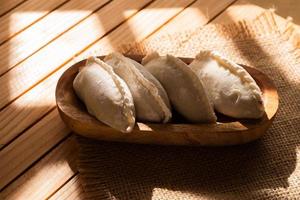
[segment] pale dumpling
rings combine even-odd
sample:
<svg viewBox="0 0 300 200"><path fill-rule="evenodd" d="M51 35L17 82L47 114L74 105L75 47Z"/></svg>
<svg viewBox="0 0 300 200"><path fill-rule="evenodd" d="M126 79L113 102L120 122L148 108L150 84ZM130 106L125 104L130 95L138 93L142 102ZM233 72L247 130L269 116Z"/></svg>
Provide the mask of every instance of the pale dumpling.
<svg viewBox="0 0 300 200"><path fill-rule="evenodd" d="M167 95L164 89L159 83L150 73L145 70L143 66L136 62L126 57L119 53L112 53L103 59L107 64L111 65L115 73L119 76L125 81L129 88L132 94L136 112L136 118L141 121L160 122L166 123L171 119L172 115L169 100Z"/></svg>
<svg viewBox="0 0 300 200"><path fill-rule="evenodd" d="M171 55L161 56L155 52L148 55L143 59L142 63L149 72L156 78L157 78L165 89L171 102L175 109L187 119L193 122L216 122L216 117L213 110L213 106L210 104L209 100L200 80L196 75L184 62L177 58Z"/></svg>
<svg viewBox="0 0 300 200"><path fill-rule="evenodd" d="M262 96L262 93L255 81L245 69L215 52L211 51L203 51L198 54L193 62L189 65L201 80L216 110L225 115L237 118L259 118L263 116L264 112L264 108Z"/></svg>
<svg viewBox="0 0 300 200"><path fill-rule="evenodd" d="M132 59L128 58L142 74L145 78L156 86L158 90L158 95L161 97L168 108L171 109L171 108L168 96L165 90L161 84L150 72L145 69L145 67L136 61Z"/></svg>
<svg viewBox="0 0 300 200"><path fill-rule="evenodd" d="M122 132L131 132L134 126L135 122L135 110L132 96L128 87L124 81L114 73L112 67L100 60L93 57L88 59L86 66L80 69L80 71L75 78L73 83L73 87L76 93L80 99L84 102L89 113L94 116L99 120L104 123Z"/></svg>

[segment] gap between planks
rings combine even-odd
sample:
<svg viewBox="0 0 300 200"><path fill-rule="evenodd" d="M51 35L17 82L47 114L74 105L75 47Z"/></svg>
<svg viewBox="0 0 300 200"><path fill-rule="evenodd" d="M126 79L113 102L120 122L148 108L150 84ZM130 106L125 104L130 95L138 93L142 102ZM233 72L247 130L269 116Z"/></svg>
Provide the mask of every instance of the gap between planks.
<svg viewBox="0 0 300 200"><path fill-rule="evenodd" d="M1 192L4 199L24 199L25 196L27 200L28 199L45 199L51 195L58 187L62 185L66 182L66 178L68 179L74 175L77 172L76 167L76 159L77 151L75 139L74 137L68 137L65 141L61 143L32 167L25 173L19 176L17 180L13 182Z"/></svg>
<svg viewBox="0 0 300 200"><path fill-rule="evenodd" d="M79 200L84 199L84 191L82 186L80 182L80 177L79 173L75 173L74 176L63 185L54 193L49 197L49 200Z"/></svg>
<svg viewBox="0 0 300 200"><path fill-rule="evenodd" d="M9 12L14 9L21 5L28 0L5 0L4 2L3 0L0 8L0 17L1 17Z"/></svg>
<svg viewBox="0 0 300 200"><path fill-rule="evenodd" d="M34 163L58 144L65 138L70 134L70 130L66 127L59 117L58 111L55 108L50 114L46 116L26 132L19 137L12 143L0 151L0 172L1 170L0 179L0 190L2 189L16 178L17 176L25 171Z"/></svg>

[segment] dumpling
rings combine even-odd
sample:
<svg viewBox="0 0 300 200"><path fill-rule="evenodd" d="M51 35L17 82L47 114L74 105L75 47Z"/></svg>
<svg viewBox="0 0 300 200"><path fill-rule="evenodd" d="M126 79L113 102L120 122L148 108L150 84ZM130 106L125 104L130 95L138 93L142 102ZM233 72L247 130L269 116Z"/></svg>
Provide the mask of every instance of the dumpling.
<svg viewBox="0 0 300 200"><path fill-rule="evenodd" d="M255 81L245 69L231 61L221 56L217 53L212 51L203 51L198 54L193 62L189 65L192 69L202 81L209 96L214 105L214 108L219 112L225 115L237 118L259 118L263 116L264 112L264 107L262 97L262 93Z"/></svg>
<svg viewBox="0 0 300 200"><path fill-rule="evenodd" d="M154 77L158 79L164 88L165 88L171 103L177 111L190 121L195 122L216 122L216 117L213 110L213 106L211 105L204 89L201 82L194 72L181 60L170 55L160 57L158 53L154 52L154 53L148 55L143 59L142 63L145 67Z"/></svg>
<svg viewBox="0 0 300 200"><path fill-rule="evenodd" d="M171 108L170 104L169 99L165 90L161 84L150 72L145 69L145 67L136 61L129 58L128 58L142 74L146 79L152 83L157 87L159 96L162 98L168 108L171 109Z"/></svg>
<svg viewBox="0 0 300 200"><path fill-rule="evenodd" d="M112 67L100 60L93 57L88 59L86 66L80 69L80 71L75 78L73 83L73 87L76 93L80 99L84 102L89 113L94 116L99 120L108 125L122 132L131 132L134 126L135 122L135 110L132 96L128 87L124 81L114 73Z"/></svg>
<svg viewBox="0 0 300 200"><path fill-rule="evenodd" d="M136 112L137 119L142 121L161 122L165 123L169 121L172 116L170 108L170 104L166 93L161 85L155 79L150 73L145 70L143 66L136 62L124 56L119 53L112 53L103 59L107 64L111 65L115 73L119 76L125 81L129 88L132 94Z"/></svg>

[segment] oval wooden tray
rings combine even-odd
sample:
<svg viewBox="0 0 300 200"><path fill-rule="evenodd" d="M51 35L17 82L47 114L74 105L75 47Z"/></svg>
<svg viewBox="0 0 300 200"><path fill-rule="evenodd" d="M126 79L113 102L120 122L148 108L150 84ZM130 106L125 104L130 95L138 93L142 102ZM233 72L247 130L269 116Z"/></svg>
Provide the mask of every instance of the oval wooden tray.
<svg viewBox="0 0 300 200"><path fill-rule="evenodd" d="M215 124L192 124L187 122L174 113L172 122L165 124L149 123L137 122L134 130L130 133L122 133L102 123L88 113L83 103L78 99L73 90L72 84L74 79L78 72L79 67L83 67L86 61L84 60L75 64L63 73L58 82L56 90L56 101L59 112L62 119L71 130L83 136L89 137L101 140L137 143L150 144L173 145L192 145L215 146L242 144L258 139L263 135L271 124L277 111L279 102L276 88L270 79L261 72L254 68L243 66L251 75L255 80L263 92L263 98L265 103L266 111L265 116L258 120L239 120L224 116L218 115L218 122ZM135 60L140 62L143 56L125 55ZM180 58L188 64L194 59L191 58ZM104 57L98 57L101 59Z"/></svg>

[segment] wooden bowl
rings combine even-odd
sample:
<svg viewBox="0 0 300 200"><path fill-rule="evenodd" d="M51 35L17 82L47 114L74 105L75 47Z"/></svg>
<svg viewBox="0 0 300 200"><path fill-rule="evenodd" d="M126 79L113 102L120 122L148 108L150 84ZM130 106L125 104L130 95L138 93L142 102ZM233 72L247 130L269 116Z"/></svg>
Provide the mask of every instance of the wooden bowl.
<svg viewBox="0 0 300 200"><path fill-rule="evenodd" d="M262 91L265 104L265 114L261 119L255 120L240 120L224 116L218 115L218 122L215 124L193 124L186 121L173 112L173 120L169 123L165 124L137 122L132 133L122 133L106 125L99 121L93 116L89 115L83 103L77 97L74 92L72 85L74 79L78 72L79 67L84 66L86 61L84 60L75 64L63 73L58 82L56 90L56 101L59 112L62 119L70 129L79 134L84 136L101 140L137 143L149 144L172 145L191 145L214 146L233 145L246 143L258 139L264 134L271 124L277 111L279 102L276 88L270 79L261 72L254 68L242 65L251 75L255 80ZM125 55L135 60L141 62L142 56ZM194 59L191 58L180 58L188 64ZM103 59L103 57L98 58Z"/></svg>

